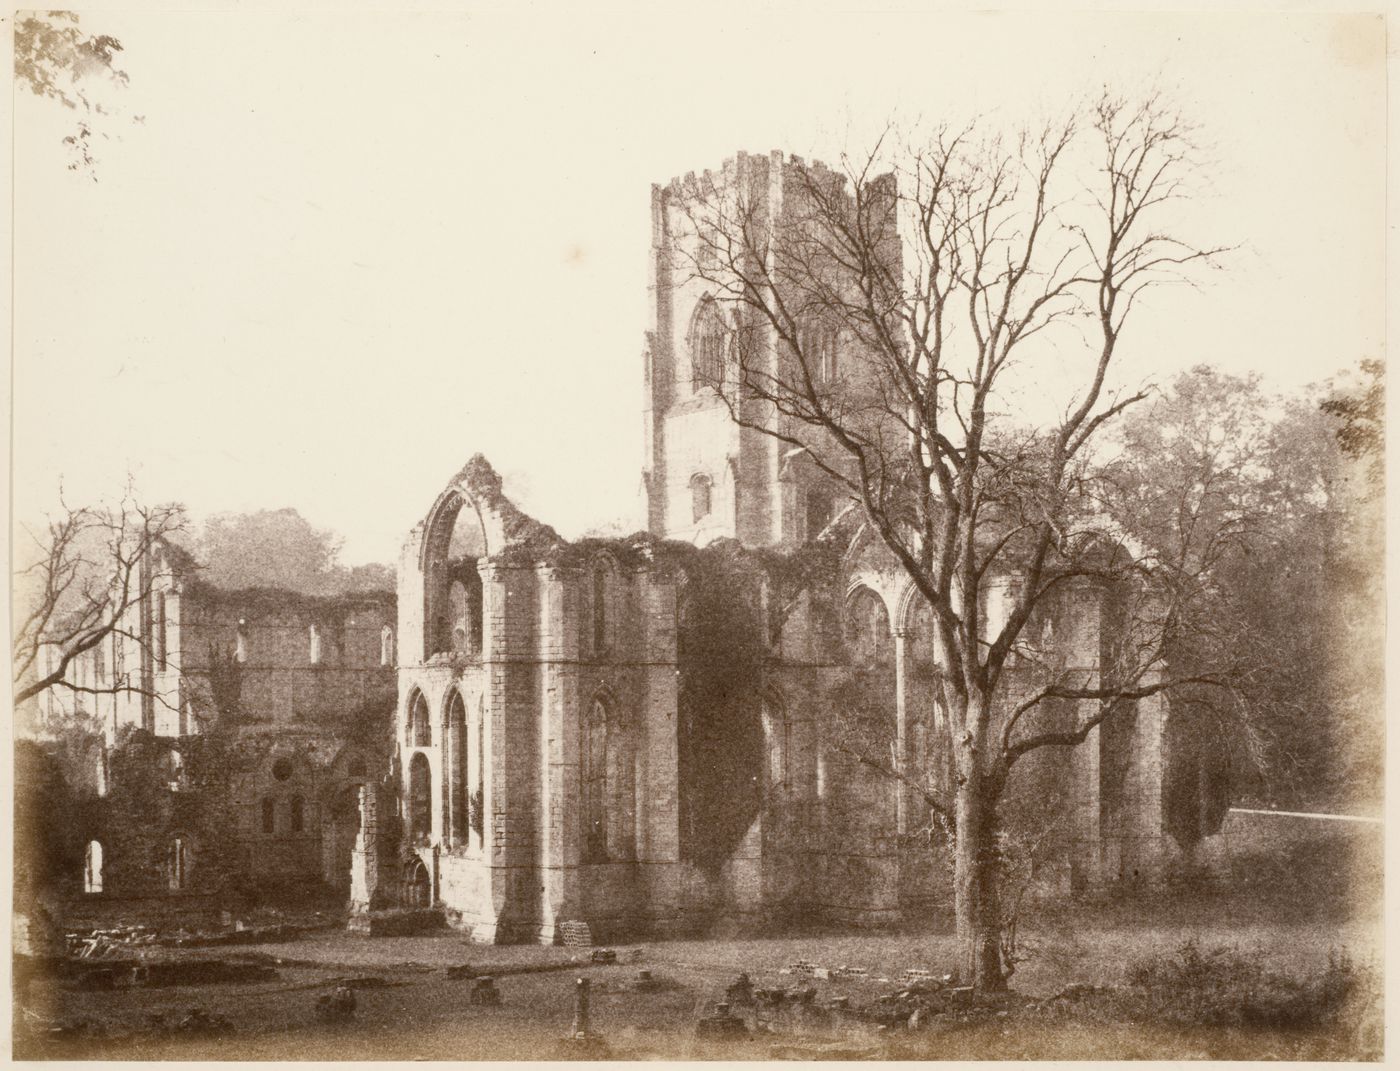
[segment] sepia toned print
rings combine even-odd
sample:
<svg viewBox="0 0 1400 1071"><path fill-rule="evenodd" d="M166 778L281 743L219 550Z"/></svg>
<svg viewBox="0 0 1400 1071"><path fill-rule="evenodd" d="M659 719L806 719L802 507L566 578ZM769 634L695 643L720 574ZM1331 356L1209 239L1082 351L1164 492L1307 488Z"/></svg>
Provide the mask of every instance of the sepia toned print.
<svg viewBox="0 0 1400 1071"><path fill-rule="evenodd" d="M737 36L660 12L566 12L537 40L526 17L475 6L456 14L47 12L16 15L16 205L36 218L15 228L13 1056L22 1059L1162 1059L1381 1060L1384 543L1383 187L1384 21L1368 17L1114 16L1104 25L984 14L756 11ZM680 73L791 37L808 49L736 94ZM1279 220L1280 191L1246 180L1285 160L1299 197L1327 187L1342 202L1332 230ZM958 40L933 94L888 61L918 59L912 27ZM1242 103L1212 58L1247 41L1267 100ZM1311 77L1309 113L1274 69L1286 61ZM175 144L221 156L164 169ZM345 67L372 55L373 85ZM86 244L58 240L93 219ZM633 77L665 82L648 102Z"/></svg>

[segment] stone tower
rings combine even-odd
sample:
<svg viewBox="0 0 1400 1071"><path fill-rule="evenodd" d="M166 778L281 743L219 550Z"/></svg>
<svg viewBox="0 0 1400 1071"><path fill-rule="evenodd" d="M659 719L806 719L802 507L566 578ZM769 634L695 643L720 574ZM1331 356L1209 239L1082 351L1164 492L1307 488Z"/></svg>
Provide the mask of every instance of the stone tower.
<svg viewBox="0 0 1400 1071"><path fill-rule="evenodd" d="M782 229L801 216L805 191L813 181L840 185L844 180L821 165L781 154L753 155L740 152L720 169L653 187L649 330L646 337L644 384L644 489L648 529L656 535L704 544L718 538L734 538L749 546L795 545L815 536L831 517L835 497L819 470L802 451L731 419L730 407L739 410L745 422L773 423L774 415L730 385L737 377L736 339L742 334L751 366L776 368L779 346L775 334L705 278L707 250L718 236L699 233L705 225L690 208L695 190L717 191L716 197L744 203L748 217L764 230L769 249L781 248ZM725 366L726 399L700 371L719 362Z"/></svg>

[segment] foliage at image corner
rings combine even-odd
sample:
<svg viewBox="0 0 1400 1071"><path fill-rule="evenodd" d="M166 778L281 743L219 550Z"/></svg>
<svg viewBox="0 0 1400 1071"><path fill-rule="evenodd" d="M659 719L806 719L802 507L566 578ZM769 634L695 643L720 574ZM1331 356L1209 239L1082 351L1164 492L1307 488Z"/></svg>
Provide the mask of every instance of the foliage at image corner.
<svg viewBox="0 0 1400 1071"><path fill-rule="evenodd" d="M94 95L94 89L104 83L120 89L129 85L129 74L117 66L117 55L124 47L116 37L105 34L88 34L82 29L79 15L73 11L54 10L17 13L14 28L14 73L16 85L27 86L34 96L54 101L67 109L81 114L73 133L61 139L70 152L69 171L84 171L97 182L94 141L111 137L93 124L92 116L110 116L115 109Z"/></svg>

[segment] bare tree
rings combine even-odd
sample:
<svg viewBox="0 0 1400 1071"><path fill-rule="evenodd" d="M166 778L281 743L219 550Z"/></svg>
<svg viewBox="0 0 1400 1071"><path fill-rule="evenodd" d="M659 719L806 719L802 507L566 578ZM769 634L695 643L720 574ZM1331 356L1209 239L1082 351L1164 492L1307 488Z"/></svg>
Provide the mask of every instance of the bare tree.
<svg viewBox="0 0 1400 1071"><path fill-rule="evenodd" d="M26 529L30 563L17 574L15 590L17 608L12 669L16 705L56 688L77 695L111 695L139 693L144 687L140 676L114 674L109 682L80 683L69 673L76 660L115 636L136 651L151 643L150 630L141 628L139 609L168 577L166 558L168 540L186 529L185 511L178 505L147 506L138 502L130 486L117 504L62 508L42 529Z"/></svg>
<svg viewBox="0 0 1400 1071"><path fill-rule="evenodd" d="M730 309L731 340L722 360L695 354L695 378L716 390L737 422L803 452L855 505L930 607L937 641L936 689L947 716L954 769L955 901L963 980L985 991L1005 985L996 814L1013 766L1039 749L1074 746L1135 701L1187 683L1228 688L1230 666L1171 664L1170 650L1183 629L1210 628L1208 558L1194 538L1170 553L1139 549L1107 515L1095 436L1148 392L1112 390L1110 377L1131 312L1150 287L1214 262L1221 250L1193 246L1160 229L1194 169L1189 130L1159 98L1132 105L1106 95L1080 116L1007 140L944 127L882 175L885 145L835 171L797 165L785 168L782 204L723 176L687 177L674 199L691 251L683 268ZM1027 622L1075 579L1118 586L1124 595L1109 655L1098 673L1069 672L1032 639ZM1010 414L1018 373L1068 376L1077 352L1085 367L1059 416L1036 423ZM1009 575L1018 579L1004 623L990 631L984 618L988 585ZM1040 659L1045 670L1029 694L1004 694L1009 662ZM1060 701L1078 701L1070 724L1052 715Z"/></svg>

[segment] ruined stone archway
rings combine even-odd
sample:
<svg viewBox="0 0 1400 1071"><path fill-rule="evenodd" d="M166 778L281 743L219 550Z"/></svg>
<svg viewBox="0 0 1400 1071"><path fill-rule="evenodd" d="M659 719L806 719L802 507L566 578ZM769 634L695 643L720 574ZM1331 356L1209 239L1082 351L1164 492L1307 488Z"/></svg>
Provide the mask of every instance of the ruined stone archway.
<svg viewBox="0 0 1400 1071"><path fill-rule="evenodd" d="M421 859L414 857L407 862L403 872L401 901L406 908L425 908L431 906L432 898L431 877L426 866Z"/></svg>

